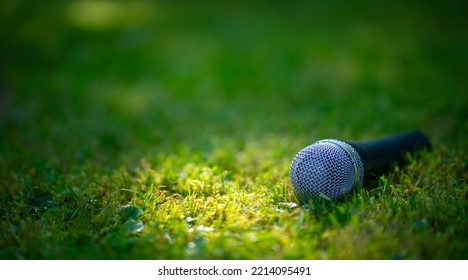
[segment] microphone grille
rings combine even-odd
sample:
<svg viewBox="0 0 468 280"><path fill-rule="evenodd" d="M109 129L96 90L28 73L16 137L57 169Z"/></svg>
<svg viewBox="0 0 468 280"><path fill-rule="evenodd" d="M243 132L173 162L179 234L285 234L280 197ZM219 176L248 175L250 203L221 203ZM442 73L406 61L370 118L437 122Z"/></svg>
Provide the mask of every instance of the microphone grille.
<svg viewBox="0 0 468 280"><path fill-rule="evenodd" d="M337 198L350 191L351 189L362 185L364 171L363 164L357 151L348 144L342 141L331 139L325 139L317 142L303 149L296 155L291 164L290 169L290 179L296 193L304 202L312 197L323 196L331 200Z"/></svg>

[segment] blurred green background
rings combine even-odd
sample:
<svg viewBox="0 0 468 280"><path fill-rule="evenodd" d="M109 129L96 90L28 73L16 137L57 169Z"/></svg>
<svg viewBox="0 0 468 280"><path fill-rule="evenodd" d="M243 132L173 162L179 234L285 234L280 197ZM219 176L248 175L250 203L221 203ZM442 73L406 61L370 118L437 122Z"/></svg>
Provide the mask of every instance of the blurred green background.
<svg viewBox="0 0 468 280"><path fill-rule="evenodd" d="M468 124L468 4L463 1L287 1L105 1L77 0L73 1L2 1L0 9L0 169L4 258L186 258L192 255L180 254L123 253L98 242L82 254L58 250L67 243L48 236L56 230L69 238L83 238L80 232L73 234L80 221L60 229L65 218L44 216L44 208L63 208L89 199L88 195L104 202L115 189L135 187L124 180L104 184L102 178L125 168L130 178L136 178L135 171L147 164L167 180L160 184L171 187L170 178L189 163L215 168L238 186L256 194L258 186L284 185L289 190L283 201L292 201L288 176L289 161L301 148L321 138L364 140L415 128L426 132L441 152L434 153L439 160L456 154L461 163L452 175L466 196L466 156ZM277 258L324 257L320 255L248 252L231 255L212 250L194 257L225 258ZM40 232L42 247L31 251L32 241L28 241L28 230ZM424 254L417 251L407 257L451 257L450 252ZM378 255L328 255L328 257L352 257L391 258L393 254ZM109 236L95 227L86 237ZM116 198L116 206L132 200L133 195ZM460 241L454 256L467 257L461 250L466 244ZM80 223L87 224L95 213L86 212ZM455 236L468 228L465 223L455 226ZM422 175L434 171L421 166ZM44 220L55 229L41 227ZM106 208L101 205L95 207L96 213ZM144 194L148 189L137 187Z"/></svg>
<svg viewBox="0 0 468 280"><path fill-rule="evenodd" d="M113 1L81 1L33 3L26 1L8 1L2 5L2 105L12 110L4 131L33 150L46 140L66 138L70 146L59 153L73 161L79 151L92 153L113 148L125 153L163 144L171 146L177 143L197 147L215 136L262 137L283 135L287 138L306 137L308 142L324 136L363 138L410 128L422 128L435 136L461 142L466 135L467 57L466 7L460 2L425 3L419 2L387 3L383 1L305 1L265 3L261 1L212 3Z"/></svg>

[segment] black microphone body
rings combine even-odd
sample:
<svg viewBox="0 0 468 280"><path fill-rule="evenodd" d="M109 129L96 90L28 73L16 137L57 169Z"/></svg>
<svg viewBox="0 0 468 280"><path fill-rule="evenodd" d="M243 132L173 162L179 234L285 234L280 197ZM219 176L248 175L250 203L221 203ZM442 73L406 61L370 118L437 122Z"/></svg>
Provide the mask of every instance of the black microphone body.
<svg viewBox="0 0 468 280"><path fill-rule="evenodd" d="M374 140L359 142L346 142L350 145L357 151L360 156L364 166L365 175L376 175L387 170L392 163L401 163L406 153L412 154L418 150L425 149L431 150L431 145L427 136L418 131L410 131Z"/></svg>

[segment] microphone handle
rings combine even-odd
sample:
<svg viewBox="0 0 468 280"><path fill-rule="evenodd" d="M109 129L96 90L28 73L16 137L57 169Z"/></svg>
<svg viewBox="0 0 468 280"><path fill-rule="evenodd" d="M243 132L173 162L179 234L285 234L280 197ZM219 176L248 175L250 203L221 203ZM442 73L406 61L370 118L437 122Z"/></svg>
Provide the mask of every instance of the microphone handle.
<svg viewBox="0 0 468 280"><path fill-rule="evenodd" d="M364 166L364 170L366 174L376 174L384 171L394 162L399 162L403 160L406 152L413 153L418 150L425 148L429 150L431 149L431 145L427 136L417 130L403 133L378 139L370 141L360 142L348 142L359 154Z"/></svg>

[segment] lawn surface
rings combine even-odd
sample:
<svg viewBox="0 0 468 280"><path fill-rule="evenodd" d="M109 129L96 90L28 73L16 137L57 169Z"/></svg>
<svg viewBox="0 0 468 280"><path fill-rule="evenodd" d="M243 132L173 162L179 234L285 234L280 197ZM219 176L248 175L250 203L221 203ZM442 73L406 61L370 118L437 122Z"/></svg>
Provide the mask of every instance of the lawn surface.
<svg viewBox="0 0 468 280"><path fill-rule="evenodd" d="M460 1L444 1L439 4L414 1L325 1L261 2L257 1L190 4L186 1L75 1L49 2L1 1L0 15L0 259L468 259L468 188L467 184L468 88L468 6ZM421 129L431 138L434 150L407 157L407 165L393 166L389 171L338 201L316 200L303 207L295 197L288 177L290 161L300 149L322 138L364 140L412 129Z"/></svg>

